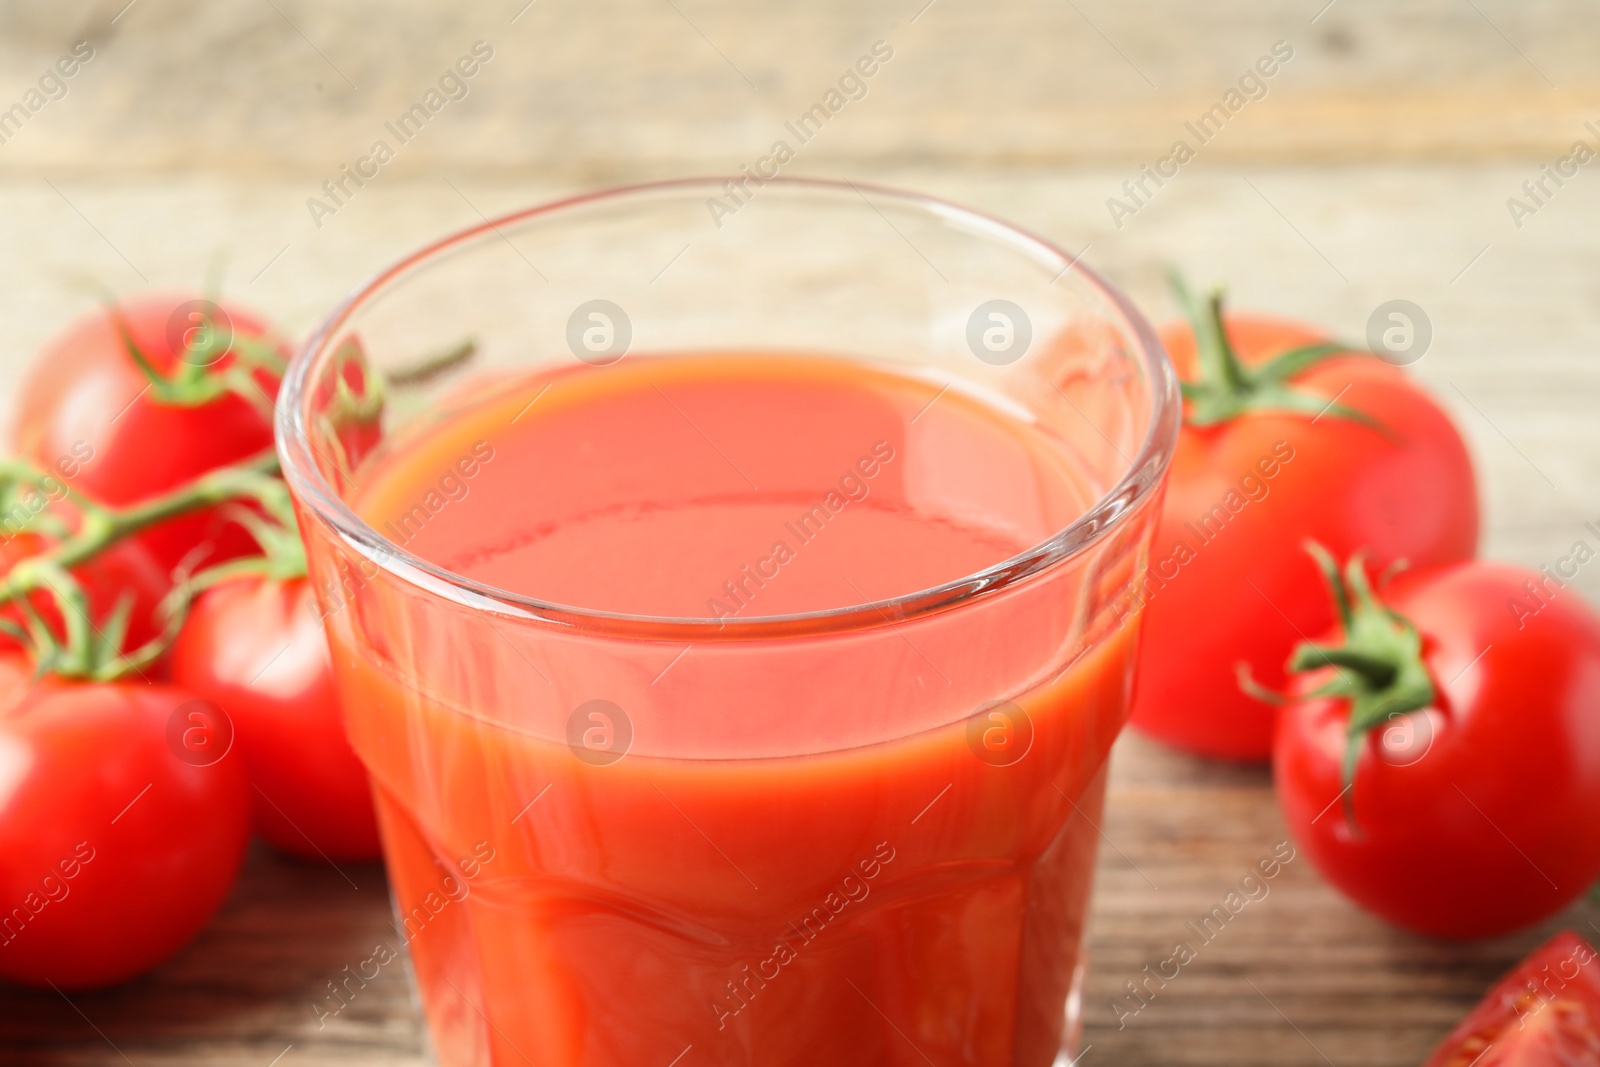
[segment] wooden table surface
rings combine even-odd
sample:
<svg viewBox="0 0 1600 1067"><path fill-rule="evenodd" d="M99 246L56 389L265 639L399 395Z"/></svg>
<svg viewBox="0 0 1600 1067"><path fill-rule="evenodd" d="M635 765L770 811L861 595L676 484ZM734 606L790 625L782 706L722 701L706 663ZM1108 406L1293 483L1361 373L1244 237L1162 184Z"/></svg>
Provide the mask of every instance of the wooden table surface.
<svg viewBox="0 0 1600 1067"><path fill-rule="evenodd" d="M877 40L895 55L788 170L916 186L1008 217L1085 254L1158 317L1172 313L1160 281L1169 264L1202 281L1226 279L1237 302L1309 318L1359 338L1374 307L1394 297L1416 301L1433 322L1433 347L1413 369L1460 419L1485 482L1486 552L1536 567L1565 554L1600 507L1600 167L1588 166L1531 202L1522 189L1581 140L1600 148L1600 8L1574 0L1266 0L1055 0L737 3L716 0L497 0L463 11L441 0L315 4L307 0L12 0L0 8L0 113L82 39L94 56L0 145L0 299L9 338L0 349L0 385L7 393L35 347L98 292L195 286L222 259L228 293L303 331L367 273L428 238L497 211L603 183L734 169L756 159ZM1266 770L1205 764L1126 736L1116 752L1093 917L1085 1064L1415 1064L1504 968L1560 924L1600 937L1600 911L1584 905L1532 932L1473 945L1437 944L1394 931L1343 902L1300 858L1138 1015L1120 1021L1111 1003L1284 836ZM382 870L293 864L260 850L216 923L168 965L123 989L83 997L0 990L0 1064L254 1067L425 1063L407 983L391 968L321 1028L311 1004L343 966L362 960L388 927ZM494 51L470 84L320 227L306 205L479 40ZM1113 219L1108 203L1280 41L1294 57L1133 216ZM1600 601L1600 570L1576 584ZM1511 196L1537 208L1512 218Z"/></svg>

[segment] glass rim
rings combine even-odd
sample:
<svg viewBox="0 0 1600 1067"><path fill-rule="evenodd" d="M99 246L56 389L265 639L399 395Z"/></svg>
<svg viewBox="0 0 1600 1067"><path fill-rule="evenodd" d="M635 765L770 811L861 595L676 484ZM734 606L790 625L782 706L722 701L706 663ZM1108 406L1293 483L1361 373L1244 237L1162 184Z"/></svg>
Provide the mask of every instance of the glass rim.
<svg viewBox="0 0 1600 1067"><path fill-rule="evenodd" d="M373 296L406 272L476 239L528 221L598 204L681 190L721 190L726 176L704 176L625 184L553 200L491 218L439 238L380 269L344 298L296 350L281 384L275 418L276 447L286 480L301 504L366 559L399 580L467 606L531 621L647 639L704 641L831 633L898 623L988 597L1079 555L1109 536L1158 488L1176 446L1182 406L1176 376L1161 342L1147 319L1117 287L1052 242L992 215L928 195L874 183L799 177L764 179L763 184L864 198L865 191L938 217L959 219L990 241L1009 244L1060 270L1055 280L1075 271L1107 304L1136 345L1149 387L1149 424L1143 440L1114 485L1066 526L1021 552L977 572L921 590L875 601L798 613L730 619L638 615L549 602L476 581L410 553L373 528L342 500L317 466L303 411L314 371L338 330Z"/></svg>

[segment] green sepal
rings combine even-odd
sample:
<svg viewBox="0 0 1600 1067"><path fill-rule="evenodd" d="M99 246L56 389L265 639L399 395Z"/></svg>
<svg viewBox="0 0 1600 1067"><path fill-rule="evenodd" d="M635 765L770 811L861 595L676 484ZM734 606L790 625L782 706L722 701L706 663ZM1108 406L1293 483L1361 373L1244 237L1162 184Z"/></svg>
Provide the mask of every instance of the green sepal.
<svg viewBox="0 0 1600 1067"><path fill-rule="evenodd" d="M1354 806L1354 777L1368 734L1399 716L1429 708L1436 701L1436 688L1422 656L1422 637L1414 624L1382 603L1372 588L1361 553L1349 558L1341 575L1339 565L1322 545L1307 541L1306 548L1318 564L1331 591L1344 640L1339 645L1323 645L1305 640L1294 649L1287 666L1291 673L1304 673L1332 667L1335 674L1306 696L1343 698L1348 701L1349 715L1341 772L1345 812L1352 829L1357 829Z"/></svg>
<svg viewBox="0 0 1600 1067"><path fill-rule="evenodd" d="M134 596L129 592L119 597L112 611L106 618L102 626L94 628L94 660L96 664L102 664L120 657L129 627L134 603Z"/></svg>
<svg viewBox="0 0 1600 1067"><path fill-rule="evenodd" d="M230 394L239 396L271 419L273 404L256 379L256 373L261 370L280 379L288 363L270 339L248 337L231 332L225 339L215 327L206 331L206 340L200 345L188 344L169 375L159 371L140 347L119 307L108 300L106 310L118 333L125 351L147 381L152 398L160 405L172 407L198 407ZM236 359L226 368L213 366L230 351Z"/></svg>
<svg viewBox="0 0 1600 1067"><path fill-rule="evenodd" d="M1241 691L1251 698L1275 707L1280 707L1288 703L1287 697L1266 687L1256 680L1248 663L1241 661L1235 665L1236 681Z"/></svg>
<svg viewBox="0 0 1600 1067"><path fill-rule="evenodd" d="M1245 366L1227 338L1223 317L1223 291L1215 288L1203 303L1195 298L1177 273L1170 275L1170 285L1194 332L1199 373L1195 381L1181 383L1182 394L1188 405L1185 421L1187 425L1204 427L1226 422L1248 412L1284 412L1310 415L1313 419L1329 416L1351 420L1378 429L1378 424L1364 413L1316 394L1291 387L1290 379L1328 359L1361 351L1357 347L1337 342L1321 342L1289 349L1254 367Z"/></svg>

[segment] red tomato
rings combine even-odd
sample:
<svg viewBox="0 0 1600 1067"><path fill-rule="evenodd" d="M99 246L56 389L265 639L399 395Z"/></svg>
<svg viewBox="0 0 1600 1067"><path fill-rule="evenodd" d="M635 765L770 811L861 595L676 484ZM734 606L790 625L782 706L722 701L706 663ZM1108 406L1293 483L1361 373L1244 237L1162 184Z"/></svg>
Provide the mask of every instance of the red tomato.
<svg viewBox="0 0 1600 1067"><path fill-rule="evenodd" d="M254 403L230 392L195 407L159 403L145 374L133 360L111 313L99 308L72 323L42 348L16 397L14 443L21 455L39 466L56 469L76 489L102 503L120 505L150 497L212 469L245 459L271 446L270 406L277 389L277 378L262 371L253 376L263 393ZM153 295L130 300L119 307L136 345L159 374L168 375L181 366L186 337L192 337L201 301L181 295ZM255 545L248 533L209 510L164 523L138 536L168 570L198 544L211 540L217 549L210 562L254 552ZM263 322L243 312L224 307L215 328L243 339L269 336ZM236 357L231 348L208 366L219 373L234 365Z"/></svg>
<svg viewBox="0 0 1600 1067"><path fill-rule="evenodd" d="M1572 932L1562 932L1539 948L1497 984L1427 1060L1424 1067L1575 1067L1600 1064L1600 968L1594 948Z"/></svg>
<svg viewBox="0 0 1600 1067"><path fill-rule="evenodd" d="M96 627L102 627L123 596L131 594L131 611L123 648L133 650L155 637L161 630L157 609L171 586L170 576L142 545L132 540L115 543L92 560L74 569L71 574L81 583L89 601L89 616ZM48 542L34 534L21 534L0 541L0 576L21 560L44 550ZM38 592L28 598L58 639L64 635L63 620L55 597L46 592ZM19 603L0 606L0 618L24 627L25 614ZM19 650L19 643L10 636L0 632L0 654Z"/></svg>
<svg viewBox="0 0 1600 1067"><path fill-rule="evenodd" d="M303 579L284 582L251 577L231 580L206 591L198 600L171 654L175 682L217 704L231 717L251 780L256 827L278 849L307 858L374 860L381 852L368 775L346 739L326 639L309 582Z"/></svg>
<svg viewBox="0 0 1600 1067"><path fill-rule="evenodd" d="M1471 558L1478 540L1478 500L1471 465L1461 438L1444 411L1398 369L1369 354L1335 354L1288 378L1288 387L1312 399L1308 412L1252 410L1209 425L1194 425L1191 401L1173 460L1163 514L1152 544L1149 574L1134 598L1145 628L1131 722L1159 740L1197 753L1236 760L1266 760L1271 752L1275 710L1242 694L1236 668L1243 661L1263 685L1281 689L1284 663L1294 643L1331 625L1333 613L1301 544L1312 538L1341 558L1363 548L1379 568L1403 559L1420 568ZM1226 333L1245 367L1258 367L1276 354L1327 339L1311 326L1236 314L1226 319ZM1166 328L1162 337L1183 381L1197 380L1196 343L1189 325ZM1334 400L1371 421L1353 419L1336 407L1318 416L1317 409Z"/></svg>
<svg viewBox="0 0 1600 1067"><path fill-rule="evenodd" d="M204 926L229 891L242 861L249 830L248 787L239 758L207 743L226 740L207 733L204 708L181 710L196 698L175 688L134 683L91 684L52 680L29 683L27 662L13 655L0 660L0 978L32 985L76 989L109 985L141 974L173 954Z"/></svg>
<svg viewBox="0 0 1600 1067"><path fill-rule="evenodd" d="M1429 935L1460 938L1492 935L1538 922L1575 900L1600 876L1600 618L1572 589L1558 588L1543 575L1503 564L1474 561L1431 571L1402 573L1381 593L1381 603L1400 617L1376 615L1351 627L1367 635L1388 626L1390 638L1412 625L1417 647L1408 670L1423 687L1413 711L1383 716L1370 730L1351 736L1352 698L1314 692L1334 675L1326 666L1294 677L1281 715L1273 760L1277 794L1290 832L1325 877L1353 900L1391 922ZM1385 699L1399 692L1401 673L1372 691L1372 699ZM1354 758L1353 774L1346 778L1346 757Z"/></svg>

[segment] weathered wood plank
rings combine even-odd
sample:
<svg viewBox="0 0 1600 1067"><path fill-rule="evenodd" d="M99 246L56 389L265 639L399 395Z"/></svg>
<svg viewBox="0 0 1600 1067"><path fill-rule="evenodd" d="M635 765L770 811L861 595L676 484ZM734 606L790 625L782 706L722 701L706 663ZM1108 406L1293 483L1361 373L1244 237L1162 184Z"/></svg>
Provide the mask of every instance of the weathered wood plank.
<svg viewBox="0 0 1600 1067"><path fill-rule="evenodd" d="M1591 60L1598 16L1583 0L1380 3L1370 0L1231 0L1221 3L1014 0L978 5L945 0L829 0L808 4L633 0L502 0L461 7L420 0L317 5L307 2L206 4L202 0L126 5L127 0L19 0L0 12L0 109L17 100L73 41L90 40L96 57L0 151L0 169L53 175L132 172L332 175L384 136L399 153L386 170L610 181L636 174L735 168L782 136L781 123L810 108L877 39L889 43L895 55L805 152L815 167L927 164L1038 166L1155 159L1280 39L1294 47L1294 57L1203 151L1218 162L1552 159L1600 115L1600 73ZM383 131L480 39L495 55L414 141L403 146Z"/></svg>

